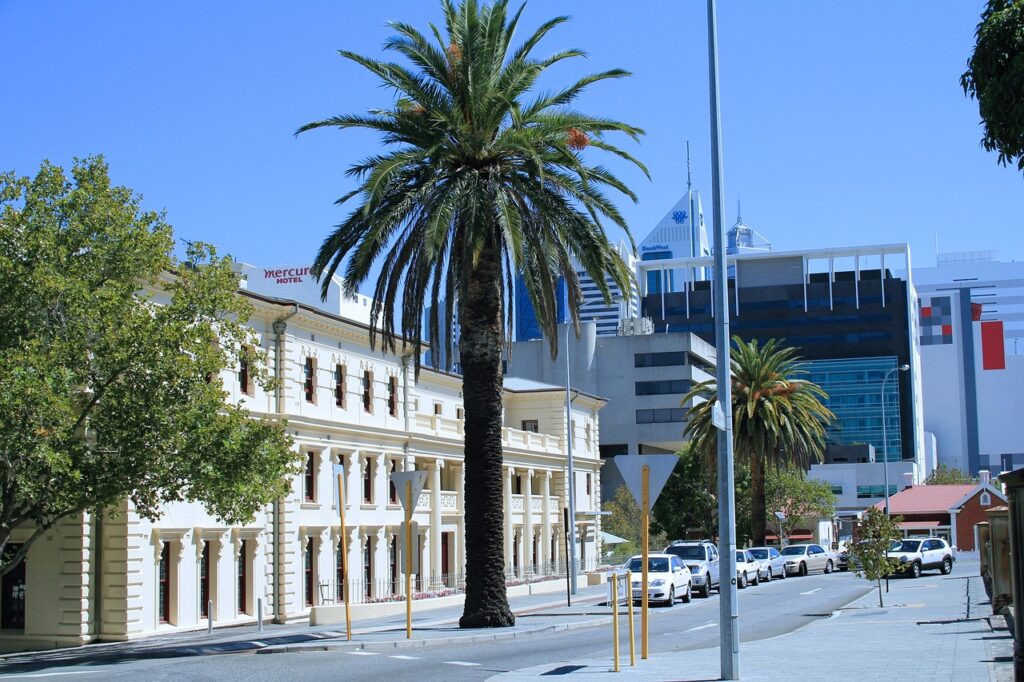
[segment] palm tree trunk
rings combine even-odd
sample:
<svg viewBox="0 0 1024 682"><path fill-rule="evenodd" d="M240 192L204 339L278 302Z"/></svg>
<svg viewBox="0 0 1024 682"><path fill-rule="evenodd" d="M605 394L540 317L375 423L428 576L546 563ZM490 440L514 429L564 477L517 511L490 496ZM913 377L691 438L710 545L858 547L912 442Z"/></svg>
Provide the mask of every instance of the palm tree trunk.
<svg viewBox="0 0 1024 682"><path fill-rule="evenodd" d="M460 627L467 628L512 626L516 622L507 601L504 571L504 519L502 477L502 394L503 380L501 364L503 344L501 285L501 265L498 249L493 246L484 251L466 282L464 300L460 301L460 360L462 365L465 418L465 457L466 597Z"/></svg>
<svg viewBox="0 0 1024 682"><path fill-rule="evenodd" d="M766 514L765 463L760 455L753 454L750 458L751 488L751 526L752 538L754 546L761 546L765 545L766 525Z"/></svg>

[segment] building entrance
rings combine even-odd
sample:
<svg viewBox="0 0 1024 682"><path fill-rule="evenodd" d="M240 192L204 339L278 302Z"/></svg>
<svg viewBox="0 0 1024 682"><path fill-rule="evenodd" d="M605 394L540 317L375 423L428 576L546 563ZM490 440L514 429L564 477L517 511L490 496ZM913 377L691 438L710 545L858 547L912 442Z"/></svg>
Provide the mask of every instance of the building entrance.
<svg viewBox="0 0 1024 682"><path fill-rule="evenodd" d="M0 627L7 629L24 629L25 625L26 595L26 563L24 559L19 565L5 575L0 583ZM6 556L13 556L19 549L21 545L8 545L5 551Z"/></svg>

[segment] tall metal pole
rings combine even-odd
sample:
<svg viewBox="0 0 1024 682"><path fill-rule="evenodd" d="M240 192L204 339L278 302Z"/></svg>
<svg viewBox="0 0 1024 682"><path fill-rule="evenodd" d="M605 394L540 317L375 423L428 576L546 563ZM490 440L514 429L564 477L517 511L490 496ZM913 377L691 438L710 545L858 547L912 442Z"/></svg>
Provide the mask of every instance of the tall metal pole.
<svg viewBox="0 0 1024 682"><path fill-rule="evenodd" d="M717 441L720 573L720 638L721 680L739 680L739 653L738 608L736 585L736 555L731 386L728 286L725 233L723 227L724 197L719 94L716 0L708 0L709 71L712 160L714 267L713 295L715 302L715 329L717 398L725 415L724 428L719 430Z"/></svg>
<svg viewBox="0 0 1024 682"><path fill-rule="evenodd" d="M894 367L887 371L883 379L881 391L882 423L883 441L882 445L883 459L885 507L886 516L890 517L890 501L888 469L887 443L886 420L886 404L885 387L890 375L894 372L899 371L908 371L909 365L905 364L897 367Z"/></svg>
<svg viewBox="0 0 1024 682"><path fill-rule="evenodd" d="M569 516L568 520L569 548L568 564L570 579L569 591L572 596L578 595L577 578L577 540L575 524L576 514L576 504L574 466L572 444L572 427L570 390L569 335L570 325L566 324L565 352L566 364L566 430L567 436L566 445L567 449L568 495Z"/></svg>

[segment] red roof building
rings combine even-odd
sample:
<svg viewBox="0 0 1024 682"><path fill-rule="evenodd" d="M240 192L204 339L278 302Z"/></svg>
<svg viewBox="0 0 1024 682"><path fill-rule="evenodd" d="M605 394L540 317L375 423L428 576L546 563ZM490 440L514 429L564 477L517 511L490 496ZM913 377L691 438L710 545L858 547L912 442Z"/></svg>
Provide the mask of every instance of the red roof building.
<svg viewBox="0 0 1024 682"><path fill-rule="evenodd" d="M975 548L974 525L986 519L985 510L1006 503L1006 497L984 477L981 483L960 485L923 485L908 487L890 497L890 515L903 517L899 525L906 537L917 536L933 536L942 537L960 550L972 552ZM873 506L884 511L884 501Z"/></svg>

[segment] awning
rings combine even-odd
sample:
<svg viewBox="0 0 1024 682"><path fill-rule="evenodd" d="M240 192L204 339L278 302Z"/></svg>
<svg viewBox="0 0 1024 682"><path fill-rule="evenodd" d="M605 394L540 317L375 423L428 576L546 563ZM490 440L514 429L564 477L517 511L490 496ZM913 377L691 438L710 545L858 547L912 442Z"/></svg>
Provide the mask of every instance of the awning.
<svg viewBox="0 0 1024 682"><path fill-rule="evenodd" d="M603 531L601 531L600 534L603 544L613 545L628 542L628 540Z"/></svg>
<svg viewBox="0 0 1024 682"><path fill-rule="evenodd" d="M929 521L907 521L898 523L898 528L906 530L915 530L936 528L944 524L937 520L931 520Z"/></svg>
<svg viewBox="0 0 1024 682"><path fill-rule="evenodd" d="M807 533L793 533L795 534L788 535L786 539L789 541L813 541L813 534ZM778 535L765 535L766 540L778 540Z"/></svg>

